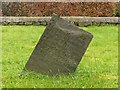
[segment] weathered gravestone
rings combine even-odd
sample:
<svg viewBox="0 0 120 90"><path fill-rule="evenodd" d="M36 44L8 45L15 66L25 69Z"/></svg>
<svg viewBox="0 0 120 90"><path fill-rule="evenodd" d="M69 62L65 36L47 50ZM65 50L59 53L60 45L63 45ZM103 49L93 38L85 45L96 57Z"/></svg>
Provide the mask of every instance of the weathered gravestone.
<svg viewBox="0 0 120 90"><path fill-rule="evenodd" d="M43 34L35 48L27 63L26 64L25 68L28 70L43 73L55 75L53 74L67 74L75 71L87 48L93 36L90 33L78 28L77 26L73 25L67 21L63 19L58 16L53 16L49 23L49 24L46 28Z"/></svg>

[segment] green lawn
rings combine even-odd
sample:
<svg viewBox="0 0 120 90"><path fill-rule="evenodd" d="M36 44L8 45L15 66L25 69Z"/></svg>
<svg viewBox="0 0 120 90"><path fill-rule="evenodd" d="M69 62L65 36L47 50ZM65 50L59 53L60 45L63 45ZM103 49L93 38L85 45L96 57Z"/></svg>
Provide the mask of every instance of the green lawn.
<svg viewBox="0 0 120 90"><path fill-rule="evenodd" d="M19 75L24 67L34 48L43 32L45 28L44 26L2 26L2 70L2 87L5 88L22 88L20 87L27 88L77 88L117 88L118 86L118 29L117 25L107 25L103 26L98 26L80 27L90 32L94 35L94 37L86 52L81 61L75 73L74 74L58 76L54 76L42 75L42 74L26 72L24 75L20 77Z"/></svg>

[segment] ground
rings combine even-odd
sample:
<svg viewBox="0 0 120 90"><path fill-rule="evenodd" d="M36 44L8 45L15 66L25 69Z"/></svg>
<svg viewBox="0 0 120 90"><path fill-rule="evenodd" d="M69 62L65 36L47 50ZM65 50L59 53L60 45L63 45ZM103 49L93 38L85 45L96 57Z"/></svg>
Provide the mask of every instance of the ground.
<svg viewBox="0 0 120 90"><path fill-rule="evenodd" d="M75 73L71 73L70 75L52 76L44 75L37 73L31 72L27 72L21 76L20 75L21 72L24 67L34 48L43 32L44 32L45 26L2 26L2 87L5 88L56 88L117 88L118 86L118 29L117 25L105 25L103 26L97 26L79 27L92 33L94 37L88 48L79 65Z"/></svg>

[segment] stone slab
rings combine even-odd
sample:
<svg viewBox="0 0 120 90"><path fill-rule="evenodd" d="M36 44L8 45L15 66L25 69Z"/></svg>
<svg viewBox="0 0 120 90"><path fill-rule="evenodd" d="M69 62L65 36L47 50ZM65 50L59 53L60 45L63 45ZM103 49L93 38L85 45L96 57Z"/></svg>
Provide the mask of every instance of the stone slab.
<svg viewBox="0 0 120 90"><path fill-rule="evenodd" d="M40 39L37 44L34 50L25 66L26 69L32 71L34 71L39 73L52 74L50 75L68 74L74 72L76 72L75 71L83 56L89 44L93 37L94 36L90 33L81 29L74 25L63 19L58 16L53 16Z"/></svg>

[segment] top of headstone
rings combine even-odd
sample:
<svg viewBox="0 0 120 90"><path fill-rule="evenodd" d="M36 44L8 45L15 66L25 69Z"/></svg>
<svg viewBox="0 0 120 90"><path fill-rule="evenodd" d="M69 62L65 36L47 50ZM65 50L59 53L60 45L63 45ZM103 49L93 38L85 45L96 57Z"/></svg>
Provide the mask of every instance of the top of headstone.
<svg viewBox="0 0 120 90"><path fill-rule="evenodd" d="M53 26L56 26L63 29L60 29L66 32L70 32L69 33L77 35L81 35L81 33L85 33L89 34L93 36L92 34L82 29L71 23L68 23L70 22L66 20L57 15L52 16L52 19L50 21L51 24L53 24Z"/></svg>

